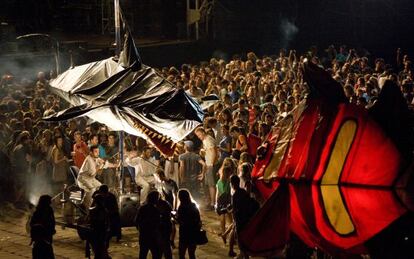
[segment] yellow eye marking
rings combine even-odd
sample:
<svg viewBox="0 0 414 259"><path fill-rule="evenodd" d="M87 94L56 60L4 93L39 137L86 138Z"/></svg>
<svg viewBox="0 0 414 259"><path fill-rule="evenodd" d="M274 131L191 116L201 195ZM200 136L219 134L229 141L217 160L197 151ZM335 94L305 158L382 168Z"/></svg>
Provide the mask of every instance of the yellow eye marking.
<svg viewBox="0 0 414 259"><path fill-rule="evenodd" d="M354 139L357 130L357 126L356 122L352 120L349 120L344 123L340 129L329 159L328 165L321 181L321 194L327 216L332 226L338 234L344 235L352 233L355 229L354 225L343 201L340 190L338 185L342 170L349 151Z"/></svg>

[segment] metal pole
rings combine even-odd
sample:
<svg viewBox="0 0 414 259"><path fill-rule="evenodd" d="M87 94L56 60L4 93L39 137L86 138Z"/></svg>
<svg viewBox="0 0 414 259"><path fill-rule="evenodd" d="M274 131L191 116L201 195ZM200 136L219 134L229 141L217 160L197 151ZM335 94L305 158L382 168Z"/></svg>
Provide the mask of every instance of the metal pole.
<svg viewBox="0 0 414 259"><path fill-rule="evenodd" d="M120 189L122 195L124 192L124 135L123 131L120 131L119 134L119 146L120 164Z"/></svg>
<svg viewBox="0 0 414 259"><path fill-rule="evenodd" d="M56 75L59 75L60 71L59 56L60 51L59 53L59 43L54 37L53 39L55 40L56 44L56 54L55 52L56 58Z"/></svg>
<svg viewBox="0 0 414 259"><path fill-rule="evenodd" d="M119 56L121 49L120 29L120 13L119 0L114 0L114 4L115 30L115 36L116 50L115 54L118 56Z"/></svg>
<svg viewBox="0 0 414 259"><path fill-rule="evenodd" d="M199 20L197 20L195 26L196 36L196 40L199 40ZM195 0L195 9L198 13L200 11L199 8L199 0Z"/></svg>
<svg viewBox="0 0 414 259"><path fill-rule="evenodd" d="M189 22L189 14L190 4L190 0L187 0L186 3L186 27L187 39L191 38L190 37L190 25L188 24Z"/></svg>
<svg viewBox="0 0 414 259"><path fill-rule="evenodd" d="M120 11L119 0L114 0L114 7L115 29L115 40L116 48L115 55L119 57L121 49L120 27ZM119 131L119 138L120 170L120 184L121 194L125 193L124 192L124 184L123 186L124 178L124 135L123 131Z"/></svg>

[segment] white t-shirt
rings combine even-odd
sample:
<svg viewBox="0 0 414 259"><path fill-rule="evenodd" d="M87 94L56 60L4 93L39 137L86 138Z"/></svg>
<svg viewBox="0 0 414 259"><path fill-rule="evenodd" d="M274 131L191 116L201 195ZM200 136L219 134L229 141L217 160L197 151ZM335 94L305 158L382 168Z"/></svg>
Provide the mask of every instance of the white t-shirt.
<svg viewBox="0 0 414 259"><path fill-rule="evenodd" d="M217 151L216 148L216 144L214 138L209 135L206 135L205 139L203 141L203 147L205 151L205 157L206 165L209 166L213 166L214 164L215 156Z"/></svg>

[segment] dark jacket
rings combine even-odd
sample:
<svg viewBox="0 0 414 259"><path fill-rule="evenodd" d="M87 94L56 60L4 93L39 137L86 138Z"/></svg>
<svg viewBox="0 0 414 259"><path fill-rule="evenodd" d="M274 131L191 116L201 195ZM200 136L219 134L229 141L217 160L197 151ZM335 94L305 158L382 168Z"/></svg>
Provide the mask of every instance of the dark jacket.
<svg viewBox="0 0 414 259"><path fill-rule="evenodd" d="M33 243L32 258L35 259L54 259L54 254L52 244L52 236L56 233L55 228L55 220L53 210L50 206L41 208L37 208L33 214L30 221L31 238Z"/></svg>
<svg viewBox="0 0 414 259"><path fill-rule="evenodd" d="M105 242L109 235L110 225L109 213L108 212L106 208L102 206L95 206L90 209L89 214L89 221L91 226L92 232L92 240L94 241L101 242Z"/></svg>
<svg viewBox="0 0 414 259"><path fill-rule="evenodd" d="M238 232L247 224L251 216L251 212L250 203L251 202L250 197L246 190L239 188L234 193L232 197L233 213L234 220L236 225L236 228Z"/></svg>
<svg viewBox="0 0 414 259"><path fill-rule="evenodd" d="M56 233L55 226L55 220L53 210L51 207L47 207L40 209L36 209L32 216L30 221L31 233L31 237L33 242L44 241L48 243L52 243L52 236Z"/></svg>
<svg viewBox="0 0 414 259"><path fill-rule="evenodd" d="M115 236L119 238L121 237L121 222L120 218L119 209L116 197L113 193L109 192L104 195L104 201L105 207L107 210L109 214L110 226L110 237Z"/></svg>
<svg viewBox="0 0 414 259"><path fill-rule="evenodd" d="M160 238L160 227L161 215L158 209L152 204L147 203L140 207L137 214L136 219L136 225L139 231L139 242L145 242L149 243L158 242Z"/></svg>

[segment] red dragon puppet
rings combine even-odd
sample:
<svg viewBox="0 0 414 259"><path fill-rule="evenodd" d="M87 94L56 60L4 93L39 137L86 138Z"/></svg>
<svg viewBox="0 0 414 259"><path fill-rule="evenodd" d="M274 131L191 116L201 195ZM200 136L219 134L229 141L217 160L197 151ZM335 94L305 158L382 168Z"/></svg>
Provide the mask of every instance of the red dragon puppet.
<svg viewBox="0 0 414 259"><path fill-rule="evenodd" d="M257 159L252 174L254 184L266 202L241 233L238 241L245 251L253 255L275 255L286 247L292 232L311 248L317 248L332 255L345 255L369 253L366 243L408 212L407 206L401 202L395 191L395 187L400 176L407 171L413 148L411 129L405 116L409 112L404 99L399 99L401 95L397 86L390 81L385 84L375 106L368 111L361 107L349 103L343 93L342 87L326 72L316 65L310 63L303 66L303 76L310 90L308 97L288 116L274 126L268 137L258 151L261 156Z"/></svg>

